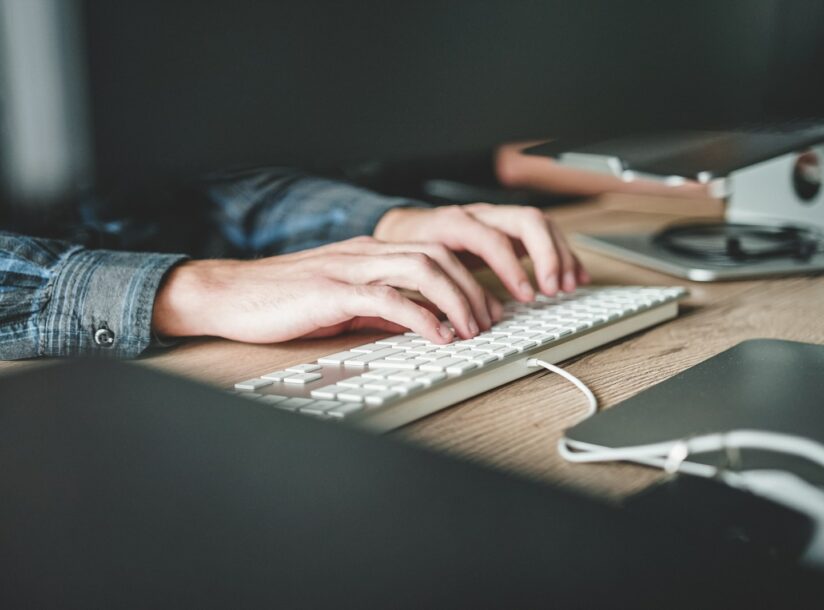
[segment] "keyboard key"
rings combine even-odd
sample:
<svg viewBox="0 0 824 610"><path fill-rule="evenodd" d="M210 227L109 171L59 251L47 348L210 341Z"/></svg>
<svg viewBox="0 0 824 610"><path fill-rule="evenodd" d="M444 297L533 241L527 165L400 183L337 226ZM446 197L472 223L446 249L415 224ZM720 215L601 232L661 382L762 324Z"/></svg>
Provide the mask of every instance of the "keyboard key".
<svg viewBox="0 0 824 610"><path fill-rule="evenodd" d="M339 365L343 363L346 359L352 358L358 355L358 354L348 351L343 351L327 356L322 357L318 359L319 364L335 365Z"/></svg>
<svg viewBox="0 0 824 610"><path fill-rule="evenodd" d="M387 376L388 381L399 381L403 382L410 381L419 377L427 375L427 373L417 370L410 370L404 371L397 372Z"/></svg>
<svg viewBox="0 0 824 610"><path fill-rule="evenodd" d="M479 367L477 364L471 361L461 361L461 362L451 365L446 368L446 374L455 376L460 375L468 371Z"/></svg>
<svg viewBox="0 0 824 610"><path fill-rule="evenodd" d="M286 377L283 381L288 384L295 384L302 385L322 378L322 375L319 373L298 373L288 377Z"/></svg>
<svg viewBox="0 0 824 610"><path fill-rule="evenodd" d="M354 388L363 386L368 380L361 376L353 377L339 381L338 381L337 385L341 387Z"/></svg>
<svg viewBox="0 0 824 610"><path fill-rule="evenodd" d="M444 372L448 367L466 362L467 361L457 358L443 358L420 365L420 370L430 372Z"/></svg>
<svg viewBox="0 0 824 610"><path fill-rule="evenodd" d="M489 353L498 356L502 359L514 354L518 352L518 350L512 347L508 346L502 346L493 351Z"/></svg>
<svg viewBox="0 0 824 610"><path fill-rule="evenodd" d="M414 379L415 382L420 383L427 387L446 379L446 374L439 372L430 372Z"/></svg>
<svg viewBox="0 0 824 610"><path fill-rule="evenodd" d="M417 369L420 362L417 358L412 360L401 361L393 360L378 360L370 362L368 365L370 369L375 368L389 368L409 370Z"/></svg>
<svg viewBox="0 0 824 610"><path fill-rule="evenodd" d="M324 387L316 389L311 390L310 394L313 398L322 399L335 399L337 392L341 389L336 385L329 385Z"/></svg>
<svg viewBox="0 0 824 610"><path fill-rule="evenodd" d="M500 358L496 354L484 352L479 352L479 356L474 356L470 361L480 367L486 366L493 363L498 361Z"/></svg>
<svg viewBox="0 0 824 610"><path fill-rule="evenodd" d="M399 399L399 395L396 391L390 390L382 390L384 391L379 391L366 396L364 402L370 406L381 406L388 402Z"/></svg>
<svg viewBox="0 0 824 610"><path fill-rule="evenodd" d="M294 373L308 373L322 369L320 364L311 364L302 364L289 367L285 370Z"/></svg>
<svg viewBox="0 0 824 610"><path fill-rule="evenodd" d="M284 401L288 399L288 397L275 395L264 395L260 397L259 401L268 404L273 405Z"/></svg>
<svg viewBox="0 0 824 610"><path fill-rule="evenodd" d="M250 379L245 381L239 382L234 385L235 389L242 390L248 390L252 391L257 390L272 384L272 381L266 379L256 378L254 379Z"/></svg>
<svg viewBox="0 0 824 610"><path fill-rule="evenodd" d="M378 392L388 390L395 383L387 379L382 379L380 380L368 380L362 387L367 390L372 390Z"/></svg>
<svg viewBox="0 0 824 610"><path fill-rule="evenodd" d="M340 392L336 395L338 400L344 402L353 402L360 403L364 401L365 397L374 392L374 391L361 388L342 388Z"/></svg>
<svg viewBox="0 0 824 610"><path fill-rule="evenodd" d="M534 338L540 334L537 332L523 332L525 333L520 333L512 335L511 339L523 340L536 339Z"/></svg>
<svg viewBox="0 0 824 610"><path fill-rule="evenodd" d="M387 356L396 354L401 352L402 350L390 348L386 348L374 352L357 355L344 361L344 366L349 367L362 368L367 366L370 362L378 360L384 360Z"/></svg>
<svg viewBox="0 0 824 610"><path fill-rule="evenodd" d="M391 389L399 394L406 395L424 388L425 384L422 383L416 379L408 382L400 382L393 385Z"/></svg>
<svg viewBox="0 0 824 610"><path fill-rule="evenodd" d="M381 350L386 348L386 346L375 343L371 344L368 344L350 349L351 352L362 353L370 353Z"/></svg>
<svg viewBox="0 0 824 610"><path fill-rule="evenodd" d="M261 378L274 382L281 382L286 377L290 376L293 373L283 370L275 371L261 376Z"/></svg>
<svg viewBox="0 0 824 610"><path fill-rule="evenodd" d="M385 360L396 361L415 361L416 355L405 352L402 352L397 354L387 356Z"/></svg>
<svg viewBox="0 0 824 610"><path fill-rule="evenodd" d="M300 397L293 397L281 402L280 402L275 405L279 408L290 410L296 410L301 408L307 406L313 402L313 399L304 398Z"/></svg>
<svg viewBox="0 0 824 610"><path fill-rule="evenodd" d="M499 341L491 343L486 346L480 346L477 351L488 351L495 352L503 348L509 348L514 341L510 341L509 339L499 339Z"/></svg>
<svg viewBox="0 0 824 610"><path fill-rule="evenodd" d="M557 339L558 335L555 333L548 332L544 333L540 333L533 339L540 345L544 345Z"/></svg>
<svg viewBox="0 0 824 610"><path fill-rule="evenodd" d="M406 353L418 355L426 354L432 352L440 350L440 346L434 345L422 345L409 350Z"/></svg>
<svg viewBox="0 0 824 610"><path fill-rule="evenodd" d="M336 408L343 405L341 402L328 400L319 400L299 409L299 412L311 415L321 416L325 414L329 409Z"/></svg>
<svg viewBox="0 0 824 610"><path fill-rule="evenodd" d="M477 336L476 337L468 340L463 340L456 343L468 349L476 348L476 346L485 344L495 340L491 337L487 337Z"/></svg>
<svg viewBox="0 0 824 610"><path fill-rule="evenodd" d="M519 351L522 352L538 345L537 341L529 339L531 340L522 340L511 344L510 347Z"/></svg>
<svg viewBox="0 0 824 610"><path fill-rule="evenodd" d="M467 351L466 348L460 347L461 348L445 349L430 353L432 357L433 356L438 357L434 359L450 357L454 357L458 353L465 351Z"/></svg>
<svg viewBox="0 0 824 610"><path fill-rule="evenodd" d="M340 406L328 409L325 413L328 417L333 418L342 419L352 414L363 410L363 406L361 404L353 403L341 403Z"/></svg>
<svg viewBox="0 0 824 610"><path fill-rule="evenodd" d="M400 369L395 368L370 368L370 371L364 372L361 376L366 379L384 379L391 375L395 373L400 372ZM374 367L374 363L369 363Z"/></svg>
<svg viewBox="0 0 824 610"><path fill-rule="evenodd" d="M415 360L419 363L426 362L439 359L443 357L451 357L452 353L450 352L445 352L441 350L434 351L422 354L412 354L415 356Z"/></svg>
<svg viewBox="0 0 824 610"><path fill-rule="evenodd" d="M376 344L388 346L392 346L402 344L408 344L412 345L409 338L405 336L401 335L398 335L377 341L376 340Z"/></svg>

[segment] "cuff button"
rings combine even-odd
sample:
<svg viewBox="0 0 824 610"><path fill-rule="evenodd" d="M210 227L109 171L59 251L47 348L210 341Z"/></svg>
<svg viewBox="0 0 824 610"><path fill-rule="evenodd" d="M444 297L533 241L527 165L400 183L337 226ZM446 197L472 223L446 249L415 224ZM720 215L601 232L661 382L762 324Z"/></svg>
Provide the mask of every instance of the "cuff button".
<svg viewBox="0 0 824 610"><path fill-rule="evenodd" d="M103 347L110 347L113 345L115 337L114 333L111 330L104 326L95 331L94 336L94 340L97 345Z"/></svg>

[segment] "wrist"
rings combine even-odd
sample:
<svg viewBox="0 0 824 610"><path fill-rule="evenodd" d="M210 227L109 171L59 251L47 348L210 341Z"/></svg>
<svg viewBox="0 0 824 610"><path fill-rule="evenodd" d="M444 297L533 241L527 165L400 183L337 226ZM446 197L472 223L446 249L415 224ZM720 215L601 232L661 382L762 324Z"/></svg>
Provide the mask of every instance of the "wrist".
<svg viewBox="0 0 824 610"><path fill-rule="evenodd" d="M187 261L172 268L164 279L156 294L152 318L152 330L160 337L180 337L209 335L214 333L210 319L210 311L216 297L217 288L220 283L215 273L219 265L229 263L231 261Z"/></svg>
<svg viewBox="0 0 824 610"><path fill-rule="evenodd" d="M373 232L373 237L381 241L409 241L412 237L408 229L409 220L431 211L427 208L403 207L397 208L393 208L384 214L378 222Z"/></svg>

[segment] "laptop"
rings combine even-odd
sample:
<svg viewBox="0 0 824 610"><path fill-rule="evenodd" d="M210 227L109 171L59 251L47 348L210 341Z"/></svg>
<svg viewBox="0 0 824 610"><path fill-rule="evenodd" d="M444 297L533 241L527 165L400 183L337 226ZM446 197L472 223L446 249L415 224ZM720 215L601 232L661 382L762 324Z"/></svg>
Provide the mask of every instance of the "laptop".
<svg viewBox="0 0 824 610"><path fill-rule="evenodd" d="M0 607L118 608L183 607L351 608L710 607L748 598L775 599L797 579L789 566L763 564L728 552L724 545L682 535L662 520L641 519L606 503L425 450L390 437L375 436L331 422L312 420L154 371L145 366L104 361L80 361L33 368L0 379Z"/></svg>

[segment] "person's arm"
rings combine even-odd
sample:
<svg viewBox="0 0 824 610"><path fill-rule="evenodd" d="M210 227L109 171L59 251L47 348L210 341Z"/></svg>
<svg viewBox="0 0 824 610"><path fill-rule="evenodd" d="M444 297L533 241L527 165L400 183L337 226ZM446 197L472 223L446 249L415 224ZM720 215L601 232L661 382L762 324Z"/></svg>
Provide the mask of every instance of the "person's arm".
<svg viewBox="0 0 824 610"><path fill-rule="evenodd" d="M706 185L695 182L689 182L675 187L649 180L636 180L628 183L613 176L563 166L548 157L526 154L522 152L527 147L542 143L540 141L505 144L499 147L495 154L495 170L497 178L502 185L510 188L531 190L556 194L579 196L594 196L609 192L688 197L707 197L708 193Z"/></svg>
<svg viewBox="0 0 824 610"><path fill-rule="evenodd" d="M144 351L152 341L152 314L156 291L169 269L184 259L181 255L152 254L91 250L59 241L29 237L0 231L0 359L94 355L133 357Z"/></svg>
<svg viewBox="0 0 824 610"><path fill-rule="evenodd" d="M202 188L211 206L211 218L216 231L232 246L233 253L242 258L246 258L290 253L362 236L372 235L378 222L389 210L401 208L431 208L430 204L412 199L385 196L349 183L305 174L289 168L268 168L219 174L202 181Z"/></svg>
<svg viewBox="0 0 824 610"><path fill-rule="evenodd" d="M256 343L283 341L302 336L326 336L353 329L370 328L394 332L410 329L435 342L445 343L457 335L467 339L488 328L501 314L501 304L479 285L457 255L468 254L492 268L517 300L530 301L536 293L518 259L526 254L532 259L541 293L553 295L560 289L570 291L590 279L561 234L546 215L536 208L480 204L434 208L420 202L383 196L349 184L273 169L237 173L207 181L207 193L215 205L220 229L244 256L286 252L293 253L250 261L220 260L187 262L175 268L159 291L154 310L154 328L159 334L171 337L209 335ZM402 290L418 291L429 303L414 302ZM433 314L443 312L454 327L454 333ZM310 247L336 240L345 240L314 249Z"/></svg>

